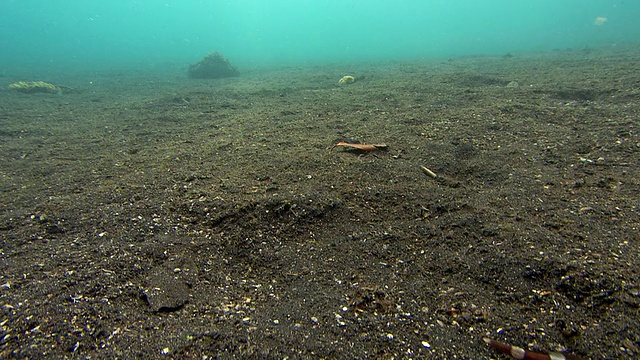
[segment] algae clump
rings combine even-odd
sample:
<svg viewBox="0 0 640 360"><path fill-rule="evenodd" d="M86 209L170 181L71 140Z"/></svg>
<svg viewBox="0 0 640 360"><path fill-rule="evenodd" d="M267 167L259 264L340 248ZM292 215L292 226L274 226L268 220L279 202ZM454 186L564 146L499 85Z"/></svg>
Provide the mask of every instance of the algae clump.
<svg viewBox="0 0 640 360"><path fill-rule="evenodd" d="M347 76L343 76L338 82L340 84L351 84L355 82L356 81L355 77L348 75Z"/></svg>
<svg viewBox="0 0 640 360"><path fill-rule="evenodd" d="M226 59L219 52L213 52L205 57L197 63L190 66L188 72L189 78L208 79L213 79L239 76L239 71Z"/></svg>
<svg viewBox="0 0 640 360"><path fill-rule="evenodd" d="M20 82L13 83L9 85L10 89L23 93L31 94L36 93L61 93L61 89L53 84L41 81L27 82L22 81Z"/></svg>

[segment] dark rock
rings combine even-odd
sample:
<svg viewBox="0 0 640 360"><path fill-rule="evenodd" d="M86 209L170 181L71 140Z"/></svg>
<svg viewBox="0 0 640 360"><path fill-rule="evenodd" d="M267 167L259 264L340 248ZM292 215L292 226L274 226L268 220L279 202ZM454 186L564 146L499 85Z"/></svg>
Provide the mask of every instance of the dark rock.
<svg viewBox="0 0 640 360"><path fill-rule="evenodd" d="M188 300L188 287L184 282L177 278L174 273L164 267L160 266L152 271L147 280L147 286L144 292L144 296L147 302L154 312L171 312L181 309Z"/></svg>
<svg viewBox="0 0 640 360"><path fill-rule="evenodd" d="M239 71L226 59L218 52L213 52L205 57L197 63L190 66L188 72L189 78L208 79L213 79L239 76Z"/></svg>

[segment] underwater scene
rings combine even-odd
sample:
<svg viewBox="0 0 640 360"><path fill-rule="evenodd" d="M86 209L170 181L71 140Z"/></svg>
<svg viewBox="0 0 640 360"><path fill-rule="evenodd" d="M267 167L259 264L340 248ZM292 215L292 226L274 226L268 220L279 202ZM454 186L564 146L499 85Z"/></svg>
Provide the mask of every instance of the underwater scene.
<svg viewBox="0 0 640 360"><path fill-rule="evenodd" d="M2 0L0 8L0 359L111 359L633 359L640 354L640 2L605 0L404 0L178 0L82 1Z"/></svg>

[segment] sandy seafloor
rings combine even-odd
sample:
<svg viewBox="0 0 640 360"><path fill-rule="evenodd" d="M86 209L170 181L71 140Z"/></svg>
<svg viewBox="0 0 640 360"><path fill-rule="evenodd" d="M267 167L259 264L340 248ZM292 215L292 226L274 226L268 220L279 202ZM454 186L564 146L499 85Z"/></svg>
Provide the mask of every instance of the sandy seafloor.
<svg viewBox="0 0 640 360"><path fill-rule="evenodd" d="M482 56L422 61L242 69L241 77L221 80L188 80L185 67L38 73L2 73L0 100L0 358L114 359L147 358L244 358L503 359L482 341L484 335L532 350L561 351L592 359L640 357L640 118L640 53L635 45L599 49L572 49L508 56ZM20 94L7 89L8 83L41 79L69 87L60 94ZM388 150L364 155L331 146L339 141L388 145ZM342 75L356 75L356 83L339 87ZM437 174L436 179L425 174L421 165Z"/></svg>

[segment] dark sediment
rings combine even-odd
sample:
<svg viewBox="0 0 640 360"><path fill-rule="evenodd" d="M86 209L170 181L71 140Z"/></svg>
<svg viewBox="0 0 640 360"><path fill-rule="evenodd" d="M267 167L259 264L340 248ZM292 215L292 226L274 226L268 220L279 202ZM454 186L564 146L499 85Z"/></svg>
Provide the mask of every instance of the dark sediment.
<svg viewBox="0 0 640 360"><path fill-rule="evenodd" d="M88 89L86 79L53 79L79 91L61 95L26 95L3 90L0 104L0 358L156 358L165 354L174 358L385 358L486 359L500 357L481 340L486 335L518 346L550 351L566 350L587 358L633 358L640 349L639 211L640 169L638 51L619 49L615 52L599 51L455 59L447 61L255 71L238 78L216 80L216 87L176 77L104 74ZM340 140L388 144L388 151L369 155L327 149ZM346 86L336 86L341 76L352 73L362 79ZM428 167L437 177L427 176L420 166Z"/></svg>

